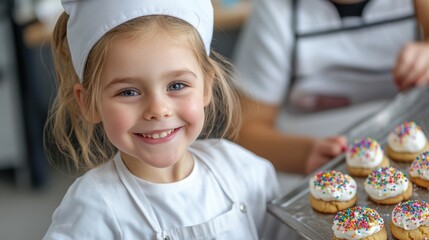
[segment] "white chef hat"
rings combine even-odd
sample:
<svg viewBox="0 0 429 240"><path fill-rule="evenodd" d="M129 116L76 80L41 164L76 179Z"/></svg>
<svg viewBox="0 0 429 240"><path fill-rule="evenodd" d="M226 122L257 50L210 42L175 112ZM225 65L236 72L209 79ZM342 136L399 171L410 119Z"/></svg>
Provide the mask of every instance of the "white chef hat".
<svg viewBox="0 0 429 240"><path fill-rule="evenodd" d="M187 22L197 29L204 43L207 55L210 53L210 46L213 30L213 8L210 0L61 0L64 10L69 16L67 28L67 38L74 67L82 82L84 69L88 55L92 48L104 34L121 24L137 17L152 15L166 15L178 18Z"/></svg>

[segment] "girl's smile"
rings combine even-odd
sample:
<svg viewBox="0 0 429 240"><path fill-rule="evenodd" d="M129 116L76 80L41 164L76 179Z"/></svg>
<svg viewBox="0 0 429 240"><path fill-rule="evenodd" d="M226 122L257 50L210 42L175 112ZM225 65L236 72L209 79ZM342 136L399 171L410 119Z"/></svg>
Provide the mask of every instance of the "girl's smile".
<svg viewBox="0 0 429 240"><path fill-rule="evenodd" d="M162 143L166 142L170 140L180 131L181 127L179 128L172 129L166 130L162 130L154 131L150 133L136 133L135 135L139 137L143 141L147 143L153 144Z"/></svg>

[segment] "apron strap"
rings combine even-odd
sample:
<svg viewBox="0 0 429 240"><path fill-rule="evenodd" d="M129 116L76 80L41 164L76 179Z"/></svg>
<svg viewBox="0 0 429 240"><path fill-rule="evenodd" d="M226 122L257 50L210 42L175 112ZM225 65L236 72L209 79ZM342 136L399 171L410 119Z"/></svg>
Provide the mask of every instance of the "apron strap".
<svg viewBox="0 0 429 240"><path fill-rule="evenodd" d="M143 202L150 204L145 195L140 188L132 175L127 172L127 168L123 162L119 153L115 156L114 161L118 174L125 187L127 188L129 193L131 194L133 199L140 199L143 201L134 201L142 211L145 217L148 221L154 230L159 233L162 231L158 221L152 207L144 206L140 203Z"/></svg>
<svg viewBox="0 0 429 240"><path fill-rule="evenodd" d="M229 184L225 181L225 177L222 176L233 176L235 175L231 170L230 168L226 168L223 166L219 166L218 161L217 161L210 156L202 152L192 152L193 155L205 165L209 168L210 171L218 182L228 198L234 203L238 203L238 195L235 193L241 189L236 189L232 190Z"/></svg>

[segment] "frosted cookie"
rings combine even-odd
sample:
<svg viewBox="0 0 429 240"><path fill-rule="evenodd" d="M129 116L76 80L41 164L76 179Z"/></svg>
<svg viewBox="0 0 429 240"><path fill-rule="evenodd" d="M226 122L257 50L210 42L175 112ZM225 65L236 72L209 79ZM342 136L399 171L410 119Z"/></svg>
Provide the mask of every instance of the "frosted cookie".
<svg viewBox="0 0 429 240"><path fill-rule="evenodd" d="M316 174L310 179L309 183L310 187L310 192L309 197L311 207L317 211L324 213L335 213L341 210L348 208L352 206L356 203L357 199L356 191L357 187L356 181L351 177L338 171L333 170L329 171L322 171Z"/></svg>
<svg viewBox="0 0 429 240"><path fill-rule="evenodd" d="M350 175L360 177L366 177L371 173L374 168L381 167L386 167L390 165L390 163L388 159L385 155L378 142L371 138L363 138L356 141L348 148L346 155L346 168Z"/></svg>
<svg viewBox="0 0 429 240"><path fill-rule="evenodd" d="M425 151L427 152L424 152L418 156L416 158L412 163L409 169L410 179L411 181L417 185L425 188L429 188L429 161L428 156L429 158L429 152Z"/></svg>
<svg viewBox="0 0 429 240"><path fill-rule="evenodd" d="M338 212L334 218L332 230L334 231L334 240L350 239L373 240L387 240L387 232L384 226L384 221L377 212L373 209L366 207L361 206L357 206Z"/></svg>
<svg viewBox="0 0 429 240"><path fill-rule="evenodd" d="M374 169L371 173L366 179L364 183L365 190L368 195L370 200L376 203L381 204L396 204L404 200L409 199L412 194L412 185L406 177L403 172L393 167L382 167Z"/></svg>
<svg viewBox="0 0 429 240"><path fill-rule="evenodd" d="M396 205L392 212L391 220L389 225L393 236L401 240L406 240L425 239L429 238L429 203L424 201L416 200L407 200L409 201L402 202Z"/></svg>
<svg viewBox="0 0 429 240"><path fill-rule="evenodd" d="M404 122L393 129L389 134L387 138L387 145L386 152L389 157L394 160L405 162L412 162L416 158L418 154L429 150L427 139L425 135L419 126L414 122Z"/></svg>

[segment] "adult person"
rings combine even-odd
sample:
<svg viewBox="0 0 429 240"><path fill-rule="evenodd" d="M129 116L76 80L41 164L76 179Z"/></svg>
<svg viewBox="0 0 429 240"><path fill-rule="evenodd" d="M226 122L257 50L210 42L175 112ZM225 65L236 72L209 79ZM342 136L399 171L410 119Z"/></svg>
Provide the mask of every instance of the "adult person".
<svg viewBox="0 0 429 240"><path fill-rule="evenodd" d="M423 42L412 42L406 45L402 50L398 58L395 66L393 70L394 79L397 86L400 90L405 90L409 88L427 84L429 77L429 69L428 65L429 61L429 16L427 13L429 10L429 2L424 0L414 0L414 2L416 17L419 23L420 30L422 34Z"/></svg>
<svg viewBox="0 0 429 240"><path fill-rule="evenodd" d="M376 112L390 99L400 91L426 84L429 77L429 42L417 41L422 36L416 18L421 25L424 34L429 32L428 2L423 0L408 1L400 0L300 0L281 1L275 0L257 0L252 2L253 11L241 34L233 60L242 80L237 84L245 106L249 110L241 129L238 142L258 154L272 161L278 171L301 173L311 172L342 152L346 149L347 140L342 134L355 123Z"/></svg>

